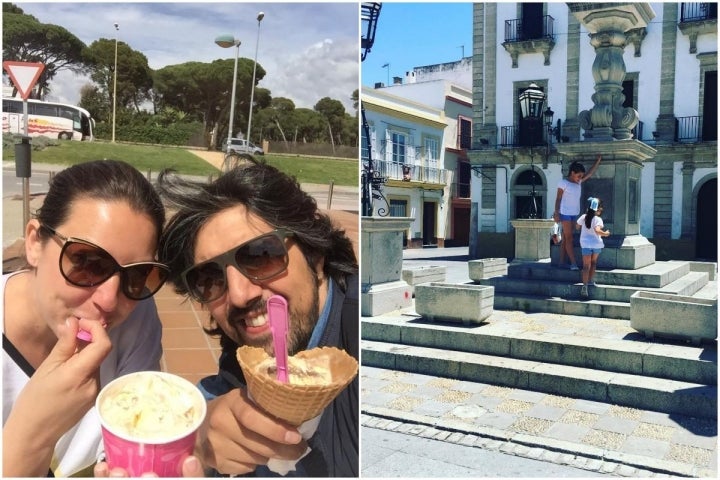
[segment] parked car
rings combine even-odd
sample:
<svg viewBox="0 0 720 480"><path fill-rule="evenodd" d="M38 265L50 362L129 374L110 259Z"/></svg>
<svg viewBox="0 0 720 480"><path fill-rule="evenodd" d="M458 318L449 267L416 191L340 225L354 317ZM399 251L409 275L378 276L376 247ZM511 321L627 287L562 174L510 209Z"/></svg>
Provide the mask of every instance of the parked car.
<svg viewBox="0 0 720 480"><path fill-rule="evenodd" d="M229 142L224 145L223 151L227 153L244 153L254 155L264 155L263 149L244 139L236 138L231 138Z"/></svg>

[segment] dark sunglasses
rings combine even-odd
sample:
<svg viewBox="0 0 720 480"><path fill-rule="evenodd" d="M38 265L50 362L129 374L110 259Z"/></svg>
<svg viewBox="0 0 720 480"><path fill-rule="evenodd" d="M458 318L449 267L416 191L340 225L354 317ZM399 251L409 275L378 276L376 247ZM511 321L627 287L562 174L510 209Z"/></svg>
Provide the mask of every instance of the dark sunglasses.
<svg viewBox="0 0 720 480"><path fill-rule="evenodd" d="M227 290L227 282L226 269L228 265L233 266L251 281L261 281L270 279L282 273L287 269L288 261L288 252L285 243L286 238L293 235L292 232L282 229L276 229L271 232L258 236L215 257L187 269L182 273L181 277L191 296L200 303L208 303L221 297Z"/></svg>
<svg viewBox="0 0 720 480"><path fill-rule="evenodd" d="M142 300L155 294L162 286L169 276L169 268L163 264L156 262L141 262L120 266L109 253L100 247L88 241L76 238L63 236L50 227L42 225L43 228L59 239L63 241L59 262L61 274L70 284L80 287L91 287L102 284L118 272L121 274L121 291L131 300Z"/></svg>

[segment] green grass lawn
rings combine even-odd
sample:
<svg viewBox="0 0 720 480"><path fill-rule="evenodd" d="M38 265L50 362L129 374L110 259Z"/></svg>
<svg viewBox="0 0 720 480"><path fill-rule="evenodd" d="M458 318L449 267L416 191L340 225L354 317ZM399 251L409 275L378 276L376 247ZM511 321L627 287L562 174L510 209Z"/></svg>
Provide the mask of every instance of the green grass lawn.
<svg viewBox="0 0 720 480"><path fill-rule="evenodd" d="M219 174L219 170L199 157L182 148L174 147L116 144L97 142L60 141L58 145L49 145L40 150L33 150L31 157L33 163L42 163L68 165L98 159L109 159L122 160L133 165L143 173L151 172L156 173L167 168L172 168L181 174L207 176ZM324 158L269 154L264 156L266 162L295 177L301 183L329 184L332 180L336 185L355 186L359 184L359 170L358 161L353 159ZM14 147L3 148L3 160L14 161Z"/></svg>

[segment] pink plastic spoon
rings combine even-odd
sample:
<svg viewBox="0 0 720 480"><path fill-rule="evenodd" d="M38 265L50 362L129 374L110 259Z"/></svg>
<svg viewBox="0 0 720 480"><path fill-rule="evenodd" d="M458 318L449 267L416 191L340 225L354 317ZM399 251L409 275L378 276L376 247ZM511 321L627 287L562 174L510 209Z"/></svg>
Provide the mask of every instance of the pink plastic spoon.
<svg viewBox="0 0 720 480"><path fill-rule="evenodd" d="M86 342L90 342L92 341L92 337L91 333L85 330L80 329L75 337Z"/></svg>
<svg viewBox="0 0 720 480"><path fill-rule="evenodd" d="M267 308L270 327L272 334L276 362L277 380L283 383L288 383L288 370L287 366L288 362L287 342L288 320L287 302L281 295L274 295L267 300Z"/></svg>

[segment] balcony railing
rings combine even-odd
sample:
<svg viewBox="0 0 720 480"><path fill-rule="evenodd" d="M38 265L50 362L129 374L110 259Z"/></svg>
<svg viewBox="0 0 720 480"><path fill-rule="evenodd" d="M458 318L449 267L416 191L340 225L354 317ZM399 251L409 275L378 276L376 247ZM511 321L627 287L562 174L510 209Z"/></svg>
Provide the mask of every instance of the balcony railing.
<svg viewBox="0 0 720 480"><path fill-rule="evenodd" d="M378 161L375 166L382 176L395 180L415 181L422 182L446 185L447 171L444 169L433 168L424 166L403 164L392 162Z"/></svg>
<svg viewBox="0 0 720 480"><path fill-rule="evenodd" d="M510 147L519 145L518 136L518 127L514 126L501 126L500 131L500 140L498 145L502 147Z"/></svg>
<svg viewBox="0 0 720 480"><path fill-rule="evenodd" d="M690 143L702 141L701 116L689 116L687 117L676 117L675 141L685 143Z"/></svg>
<svg viewBox="0 0 720 480"><path fill-rule="evenodd" d="M529 40L546 39L552 39L554 36L553 28L554 22L554 18L548 15L542 16L541 25L537 25L535 18L525 20L521 18L505 21L505 42L520 42Z"/></svg>
<svg viewBox="0 0 720 480"><path fill-rule="evenodd" d="M713 2L705 2L701 3L681 3L681 22L690 22L717 19L717 3Z"/></svg>

